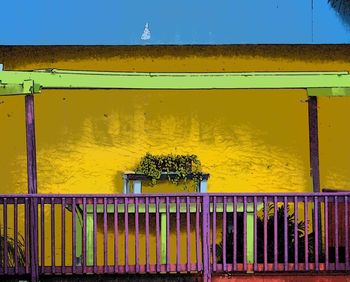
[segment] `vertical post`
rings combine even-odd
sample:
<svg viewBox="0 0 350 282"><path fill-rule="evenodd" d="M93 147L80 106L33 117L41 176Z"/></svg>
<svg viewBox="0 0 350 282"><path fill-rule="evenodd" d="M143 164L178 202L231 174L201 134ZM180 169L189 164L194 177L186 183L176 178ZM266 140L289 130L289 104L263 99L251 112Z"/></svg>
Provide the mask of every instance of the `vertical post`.
<svg viewBox="0 0 350 282"><path fill-rule="evenodd" d="M208 180L204 179L200 181L199 186L199 191L197 192L203 193L207 193L207 181Z"/></svg>
<svg viewBox="0 0 350 282"><path fill-rule="evenodd" d="M134 194L141 194L142 192L142 185L141 180L134 180L133 191Z"/></svg>
<svg viewBox="0 0 350 282"><path fill-rule="evenodd" d="M202 208L202 249L203 271L203 282L207 282L211 280L210 265L209 261L210 257L210 221L209 223L210 208L209 195L204 195L202 199L203 199Z"/></svg>
<svg viewBox="0 0 350 282"><path fill-rule="evenodd" d="M25 104L26 126L26 134L27 156L27 167L28 189L28 194L37 194L37 182L36 159L35 129L34 116L34 95L25 95ZM37 203L35 198L30 198L30 237L29 244L30 252L31 274L31 281L39 281L38 260L38 247L37 243L38 239L38 230ZM33 90L33 81L26 81L26 87L31 87ZM29 224L27 221L26 224Z"/></svg>
<svg viewBox="0 0 350 282"><path fill-rule="evenodd" d="M27 166L28 188L28 194L37 194L37 182L36 159L36 153L35 134L34 111L34 95L25 95L25 103L26 125L26 135L27 157Z"/></svg>
<svg viewBox="0 0 350 282"><path fill-rule="evenodd" d="M308 102L309 125L309 135L310 157L310 175L312 179L313 192L320 192L320 186L319 163L319 154L318 131L318 119L317 100L317 96L310 96Z"/></svg>
<svg viewBox="0 0 350 282"><path fill-rule="evenodd" d="M123 192L124 194L128 194L130 192L129 189L129 181L128 176L124 174L123 177Z"/></svg>
<svg viewBox="0 0 350 282"><path fill-rule="evenodd" d="M317 96L310 96L308 101L309 123L309 129L310 163L310 174L312 181L313 192L320 192L320 183L319 160L319 151L318 128L318 117L317 100ZM316 225L314 224L316 228L320 228L322 231L321 212L321 207L319 202L314 208L316 213L317 210L317 216L314 212L315 218L314 216L314 221L317 220ZM315 241L316 245L315 247L319 249L315 253L322 251L322 234L323 233L319 232L316 237L317 238Z"/></svg>

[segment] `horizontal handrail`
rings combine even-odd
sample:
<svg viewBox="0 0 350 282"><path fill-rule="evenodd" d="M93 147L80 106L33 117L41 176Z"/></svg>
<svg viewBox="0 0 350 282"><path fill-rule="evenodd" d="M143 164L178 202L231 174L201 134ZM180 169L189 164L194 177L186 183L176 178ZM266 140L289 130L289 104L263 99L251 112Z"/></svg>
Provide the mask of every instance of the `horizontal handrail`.
<svg viewBox="0 0 350 282"><path fill-rule="evenodd" d="M0 239L4 242L0 246L0 274L13 275L29 274L37 267L39 274L138 273L202 273L207 276L211 273L234 272L274 272L299 271L303 272L318 271L350 271L349 234L349 206L350 192L324 193L197 193L121 195L117 194L31 194L0 194Z"/></svg>

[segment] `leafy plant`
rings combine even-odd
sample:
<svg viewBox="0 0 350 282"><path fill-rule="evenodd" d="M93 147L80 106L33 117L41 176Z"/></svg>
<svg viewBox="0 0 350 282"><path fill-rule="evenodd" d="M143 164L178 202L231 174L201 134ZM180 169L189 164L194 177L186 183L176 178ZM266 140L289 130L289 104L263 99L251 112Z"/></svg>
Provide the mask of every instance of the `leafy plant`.
<svg viewBox="0 0 350 282"><path fill-rule="evenodd" d="M17 262L18 266L24 266L25 264L25 252L24 239L22 235L21 234L17 234L17 240L14 239L11 235L7 235L5 241L5 237L0 230L0 266L3 267L5 266L5 246L7 246L7 266L10 267L15 267L16 262L15 259L15 253L17 249Z"/></svg>
<svg viewBox="0 0 350 282"><path fill-rule="evenodd" d="M277 251L278 249L277 259L279 263L284 263L284 245L287 244L288 250L288 262L293 263L295 259L294 246L295 239L294 232L294 226L295 218L293 213L290 213L287 207L287 242L284 241L284 207L282 204L277 211ZM271 203L268 208L267 227L267 261L270 263L274 261L274 224L275 220L274 207ZM257 228L257 263L264 263L264 219L259 216L256 218ZM243 213L237 213L237 226L236 230L237 246L237 262L243 262ZM298 249L298 262L303 263L305 260L305 224L303 220L297 223ZM227 217L232 220L227 221L226 246L226 263L233 263L233 241L232 216ZM314 261L314 232L308 234L308 248L309 260L310 262ZM218 263L222 263L223 257L223 241L216 245L216 255ZM323 254L320 253L320 260L323 260Z"/></svg>
<svg viewBox="0 0 350 282"><path fill-rule="evenodd" d="M169 181L178 185L180 181L184 182L185 186L188 179L193 179L197 184L201 179L201 163L196 155L175 155L171 154L167 155L154 155L147 153L141 160L134 172L143 174L147 176L151 179L151 185L155 185L164 173L167 175Z"/></svg>

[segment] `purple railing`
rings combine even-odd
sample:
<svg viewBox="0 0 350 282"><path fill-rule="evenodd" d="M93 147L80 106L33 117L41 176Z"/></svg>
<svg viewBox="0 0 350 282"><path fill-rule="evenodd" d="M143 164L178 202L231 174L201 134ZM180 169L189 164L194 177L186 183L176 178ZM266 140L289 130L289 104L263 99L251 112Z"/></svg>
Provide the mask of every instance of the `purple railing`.
<svg viewBox="0 0 350 282"><path fill-rule="evenodd" d="M213 273L234 272L264 272L349 271L349 203L350 193L276 194L190 194L111 195L0 195L0 244L0 275L28 275L34 272L41 274L90 274L179 273L201 273L207 278Z"/></svg>

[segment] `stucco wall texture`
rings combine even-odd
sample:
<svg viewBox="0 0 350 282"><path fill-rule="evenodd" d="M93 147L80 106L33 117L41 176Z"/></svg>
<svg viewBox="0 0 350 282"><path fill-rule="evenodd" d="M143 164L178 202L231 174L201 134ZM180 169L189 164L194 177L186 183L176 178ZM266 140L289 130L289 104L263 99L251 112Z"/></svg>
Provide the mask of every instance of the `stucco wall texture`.
<svg viewBox="0 0 350 282"><path fill-rule="evenodd" d="M312 190L309 172L309 161L307 96L304 90L223 90L189 91L117 90L46 90L35 97L38 186L39 193L122 193L121 172L134 169L141 157L148 152L155 154L197 154L202 163L203 171L210 173L208 192L307 192ZM86 70L181 72L218 72L269 71L337 71L350 70L347 46L246 46L169 46L125 47L97 46L85 47L71 46L33 47L0 47L0 63L4 63L6 69L27 70L48 68ZM334 98L319 98L320 170L322 188L329 187L346 190L350 185L350 169L347 122L350 110L350 97ZM25 138L24 97L13 97L0 97L0 124L1 128L0 151L0 193L27 193ZM144 192L176 191L183 188L169 185L161 185L153 187L145 187Z"/></svg>

